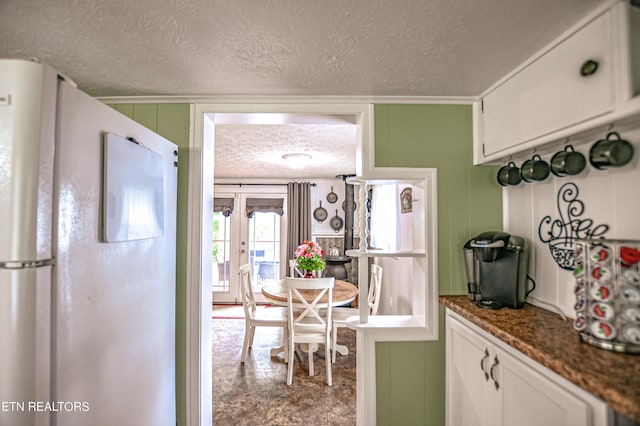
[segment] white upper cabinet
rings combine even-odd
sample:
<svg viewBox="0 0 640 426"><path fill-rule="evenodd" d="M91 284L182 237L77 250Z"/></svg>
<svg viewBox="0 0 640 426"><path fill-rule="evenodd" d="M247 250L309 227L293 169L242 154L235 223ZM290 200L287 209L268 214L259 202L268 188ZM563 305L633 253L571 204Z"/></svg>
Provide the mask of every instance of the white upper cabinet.
<svg viewBox="0 0 640 426"><path fill-rule="evenodd" d="M631 59L640 53L630 53L637 47L632 43L631 28L637 27L638 15L628 2L608 2L606 7L595 12L500 81L481 96L474 106L474 163L497 162L508 157L541 145L564 139L576 133L601 125L609 125L622 114L629 114L630 110L624 105L634 97L634 74L638 73Z"/></svg>

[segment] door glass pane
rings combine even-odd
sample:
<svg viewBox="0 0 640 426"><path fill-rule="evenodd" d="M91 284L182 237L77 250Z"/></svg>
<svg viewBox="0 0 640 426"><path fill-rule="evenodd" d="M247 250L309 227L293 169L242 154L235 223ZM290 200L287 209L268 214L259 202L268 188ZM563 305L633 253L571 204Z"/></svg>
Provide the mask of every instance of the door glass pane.
<svg viewBox="0 0 640 426"><path fill-rule="evenodd" d="M261 287L270 280L279 280L280 250L280 216L271 212L255 212L249 222L249 249L250 257L249 261L252 266L252 282L254 287L254 291L259 292Z"/></svg>
<svg viewBox="0 0 640 426"><path fill-rule="evenodd" d="M230 288L229 274L230 258L230 217L226 217L220 212L213 212L213 265L214 271L218 271L218 281L213 281L213 292L229 292Z"/></svg>

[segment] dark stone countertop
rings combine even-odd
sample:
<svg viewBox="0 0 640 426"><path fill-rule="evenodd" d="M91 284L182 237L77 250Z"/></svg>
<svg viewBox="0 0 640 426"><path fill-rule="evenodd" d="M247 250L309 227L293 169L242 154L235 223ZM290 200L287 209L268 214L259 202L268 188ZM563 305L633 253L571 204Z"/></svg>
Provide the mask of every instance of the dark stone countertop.
<svg viewBox="0 0 640 426"><path fill-rule="evenodd" d="M631 355L607 351L581 342L579 335L573 328L571 320L564 321L558 314L527 304L523 309L511 309L489 310L479 308L464 295L440 296L439 300L442 305L457 313L477 326L605 402L616 411L640 423L640 354Z"/></svg>

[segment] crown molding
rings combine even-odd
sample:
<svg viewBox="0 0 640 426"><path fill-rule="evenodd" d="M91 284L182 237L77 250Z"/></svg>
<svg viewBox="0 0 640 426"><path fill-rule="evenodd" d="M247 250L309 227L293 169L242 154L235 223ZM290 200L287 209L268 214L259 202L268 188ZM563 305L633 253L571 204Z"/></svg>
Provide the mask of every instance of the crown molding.
<svg viewBox="0 0 640 426"><path fill-rule="evenodd" d="M345 104L455 104L472 104L476 101L476 97L451 97L429 96L317 96L238 96L231 95L214 96L201 95L196 96L121 96L97 97L101 102L112 104L143 103L179 103L202 104L283 104L291 103L300 104L316 104L320 103Z"/></svg>

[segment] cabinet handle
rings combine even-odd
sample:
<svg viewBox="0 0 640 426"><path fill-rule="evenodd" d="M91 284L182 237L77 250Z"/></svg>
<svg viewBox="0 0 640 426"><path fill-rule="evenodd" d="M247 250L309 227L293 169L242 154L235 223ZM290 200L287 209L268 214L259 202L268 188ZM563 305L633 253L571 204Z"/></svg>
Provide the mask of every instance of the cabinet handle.
<svg viewBox="0 0 640 426"><path fill-rule="evenodd" d="M485 380L488 381L489 379L489 375L487 371L486 371L484 367L484 363L489 357L490 356L487 348L485 348L484 356L483 357L480 362L480 366L485 376Z"/></svg>
<svg viewBox="0 0 640 426"><path fill-rule="evenodd" d="M497 390L498 390L500 386L494 375L494 369L499 365L499 361L497 355L496 355L494 359L494 362L490 369L490 376L494 383L496 391Z"/></svg>
<svg viewBox="0 0 640 426"><path fill-rule="evenodd" d="M592 75L595 74L598 68L599 64L597 61L590 59L586 61L585 61L582 66L580 72L583 77L587 77Z"/></svg>

